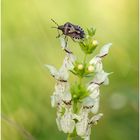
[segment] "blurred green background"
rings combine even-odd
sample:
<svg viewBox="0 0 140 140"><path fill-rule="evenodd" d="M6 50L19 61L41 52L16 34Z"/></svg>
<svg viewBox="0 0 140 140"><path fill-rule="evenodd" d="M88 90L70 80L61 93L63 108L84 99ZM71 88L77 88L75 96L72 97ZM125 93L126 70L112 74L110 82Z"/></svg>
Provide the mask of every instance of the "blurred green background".
<svg viewBox="0 0 140 140"><path fill-rule="evenodd" d="M65 140L67 136L63 133L58 131L55 121L56 115L56 110L50 107L50 96L54 89L55 82L43 65L46 64L50 64L55 65L58 69L61 65L64 57L64 52L61 50L59 40L55 38L57 34L57 30L50 28L55 25L49 20L52 18L56 20L59 24L63 24L68 21L79 25L85 29L88 27L95 26L97 30L95 38L100 43L93 56L97 53L103 44L110 42L114 43L108 55L104 60L104 69L108 72L115 72L110 77L110 85L101 87L101 101L100 112L104 112L104 116L97 126L93 127L92 132L91 140L138 140L138 0L129 1L127 0L88 0L84 1L78 0L11 0L2 0L2 113L6 116L2 121L2 140L25 140L27 139L24 133L20 130L16 124L25 129L37 140ZM69 46L78 57L78 59L82 59L83 55L78 45L69 39ZM71 78L71 82L75 79ZM17 123L12 123L10 120Z"/></svg>

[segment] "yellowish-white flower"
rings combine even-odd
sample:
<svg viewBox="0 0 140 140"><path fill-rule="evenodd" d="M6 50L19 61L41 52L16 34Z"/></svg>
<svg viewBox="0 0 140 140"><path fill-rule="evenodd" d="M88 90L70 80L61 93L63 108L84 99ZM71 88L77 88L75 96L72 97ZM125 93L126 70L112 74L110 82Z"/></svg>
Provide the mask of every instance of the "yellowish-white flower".
<svg viewBox="0 0 140 140"><path fill-rule="evenodd" d="M99 102L100 98L98 96L95 100L94 98L94 104L92 108L91 107L91 111L94 115L95 114L99 111Z"/></svg>
<svg viewBox="0 0 140 140"><path fill-rule="evenodd" d="M61 70L57 70L54 66L49 65L45 65L45 68L46 66L49 70L52 76L57 80L62 81L60 80L67 81L68 77L69 77L68 70L63 66L59 69Z"/></svg>
<svg viewBox="0 0 140 140"><path fill-rule="evenodd" d="M91 129L92 125L98 124L97 123L97 122L103 115L104 114L100 113L96 115L92 116L94 117L89 118L89 111L86 109L82 109L79 115L81 119L77 121L79 122L76 123L76 130L77 134L85 140L90 140Z"/></svg>
<svg viewBox="0 0 140 140"><path fill-rule="evenodd" d="M100 90L99 89L99 85L92 82L88 85L87 89L89 92L90 93L88 97L87 97L82 100L82 104L84 107L89 109L92 113L96 114L98 112L99 108L99 94Z"/></svg>
<svg viewBox="0 0 140 140"><path fill-rule="evenodd" d="M64 114L61 118L60 122L61 128L62 129L64 133L72 133L74 129L75 125L75 121L73 119L73 114L70 109L67 109Z"/></svg>
<svg viewBox="0 0 140 140"><path fill-rule="evenodd" d="M93 65L89 65L88 68L88 72L93 72L94 70L94 66Z"/></svg>
<svg viewBox="0 0 140 140"><path fill-rule="evenodd" d="M102 70L102 71L96 74L92 82L95 84L101 85L101 84L105 82L105 84L109 84L108 75L112 74L111 73L107 73Z"/></svg>
<svg viewBox="0 0 140 140"><path fill-rule="evenodd" d="M111 46L112 46L112 43L107 43L109 44L104 45L101 49L98 55L99 57L103 57L107 55Z"/></svg>
<svg viewBox="0 0 140 140"><path fill-rule="evenodd" d="M96 125L97 123L103 115L104 114L100 113L96 115L95 115L90 119L89 124L91 124Z"/></svg>
<svg viewBox="0 0 140 140"><path fill-rule="evenodd" d="M74 63L76 59L74 55L71 53L66 53L66 55L63 62L63 67L64 67L68 70L72 70L74 67Z"/></svg>
<svg viewBox="0 0 140 140"><path fill-rule="evenodd" d="M94 57L92 57L94 58L90 60L89 64L94 65L95 69L95 72L99 72L103 70L102 59L103 57L107 55L112 44L111 43L107 43L109 44L104 45L101 49L99 53L100 54L98 54Z"/></svg>
<svg viewBox="0 0 140 140"><path fill-rule="evenodd" d="M82 70L84 68L83 64L78 64L77 68L80 70Z"/></svg>
<svg viewBox="0 0 140 140"><path fill-rule="evenodd" d="M91 129L92 125L96 125L98 121L103 115L102 113L97 114L99 109L100 95L100 89L99 89L101 84L105 84L105 85L109 84L109 81L108 76L112 73L108 73L103 70L102 58L107 55L112 44L110 43L107 44L103 46L98 54L94 57L91 60L88 65L86 62L76 65L77 71L75 72L71 71L73 70L76 58L75 57L68 47L67 42L64 37L60 37L61 46L62 48L66 53L63 63L60 69L58 70L53 66L49 65L45 65L49 70L52 76L55 78L56 82L54 91L52 96L51 97L51 103L52 107L56 107L57 109L57 115L56 122L59 130L64 132L65 133L72 134L75 129L76 129L77 135L84 139L85 140L90 140ZM91 76L89 73L95 72L95 75L92 81L88 84L87 89L83 86L81 89L81 83L74 87L75 88L71 90L70 86L68 82L69 75L69 71L73 72L75 75L80 76L81 80L87 73ZM98 41L97 40L93 40L92 45L96 47L98 45ZM84 66L88 66L84 72ZM78 102L78 106L76 103L74 102ZM87 43L89 42L85 42L83 43ZM90 33L93 34L93 32ZM91 43L92 39L90 42ZM71 91L72 93L69 92Z"/></svg>
<svg viewBox="0 0 140 140"><path fill-rule="evenodd" d="M92 44L95 46L97 46L99 44L97 40L93 40Z"/></svg>
<svg viewBox="0 0 140 140"><path fill-rule="evenodd" d="M85 109L82 109L79 115L80 119L81 120L77 122L76 125L76 131L79 136L84 137L86 134L87 129L88 125L88 115L89 111Z"/></svg>
<svg viewBox="0 0 140 140"><path fill-rule="evenodd" d="M64 37L60 37L60 39L59 37L62 49L65 49L68 45L65 40Z"/></svg>

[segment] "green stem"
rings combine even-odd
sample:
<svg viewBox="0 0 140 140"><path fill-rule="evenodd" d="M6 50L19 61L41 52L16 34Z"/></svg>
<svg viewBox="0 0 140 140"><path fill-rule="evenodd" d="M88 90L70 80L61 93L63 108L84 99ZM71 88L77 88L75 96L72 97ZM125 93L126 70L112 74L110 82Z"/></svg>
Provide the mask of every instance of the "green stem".
<svg viewBox="0 0 140 140"><path fill-rule="evenodd" d="M87 63L86 62L87 55L86 53L84 57L83 64Z"/></svg>
<svg viewBox="0 0 140 140"><path fill-rule="evenodd" d="M79 77L79 83L81 86L82 81L82 77Z"/></svg>
<svg viewBox="0 0 140 140"><path fill-rule="evenodd" d="M67 139L68 140L72 140L71 134L68 134Z"/></svg>
<svg viewBox="0 0 140 140"><path fill-rule="evenodd" d="M84 68L86 63L87 54L85 54L83 62ZM83 77L79 77L79 83L81 86L82 82Z"/></svg>

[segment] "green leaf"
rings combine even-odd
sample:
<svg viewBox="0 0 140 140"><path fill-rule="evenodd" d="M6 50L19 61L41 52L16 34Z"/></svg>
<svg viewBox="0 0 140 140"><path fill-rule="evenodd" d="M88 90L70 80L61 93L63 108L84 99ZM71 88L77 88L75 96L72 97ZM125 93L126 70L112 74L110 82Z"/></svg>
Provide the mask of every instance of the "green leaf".
<svg viewBox="0 0 140 140"><path fill-rule="evenodd" d="M92 27L89 29L87 29L88 35L92 37L94 36L96 32L96 28Z"/></svg>

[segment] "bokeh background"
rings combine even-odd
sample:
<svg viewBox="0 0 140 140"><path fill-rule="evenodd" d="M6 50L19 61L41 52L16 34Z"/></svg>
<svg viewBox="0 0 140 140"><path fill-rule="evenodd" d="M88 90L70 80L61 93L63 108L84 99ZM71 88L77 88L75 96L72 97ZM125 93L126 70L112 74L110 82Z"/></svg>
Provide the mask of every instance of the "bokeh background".
<svg viewBox="0 0 140 140"><path fill-rule="evenodd" d="M101 87L101 101L100 112L104 112L104 116L97 126L92 129L92 133L91 140L138 140L138 0L134 0L130 1L126 0L82 0L58 0L60 1L52 0L2 0L2 115L2 140L20 140L33 139L24 132L23 128L27 131L37 140L65 140L67 136L63 133L58 131L55 121L56 115L56 110L50 107L50 96L54 89L55 80L50 75L48 71L44 68L44 64L51 64L59 68L63 62L64 53L60 47L59 40L55 38L57 34L57 30L50 28L55 25L49 20L52 18L56 20L60 25L68 21L80 25L85 29L92 26L96 27L97 30L95 38L99 41L99 45L92 57L98 52L102 45L109 42L113 42L113 45L108 56L104 60L104 67L107 72L115 72L110 77L110 85ZM69 40L69 46L78 57L78 59L82 59L83 54L78 45ZM71 82L75 79L71 78Z"/></svg>

